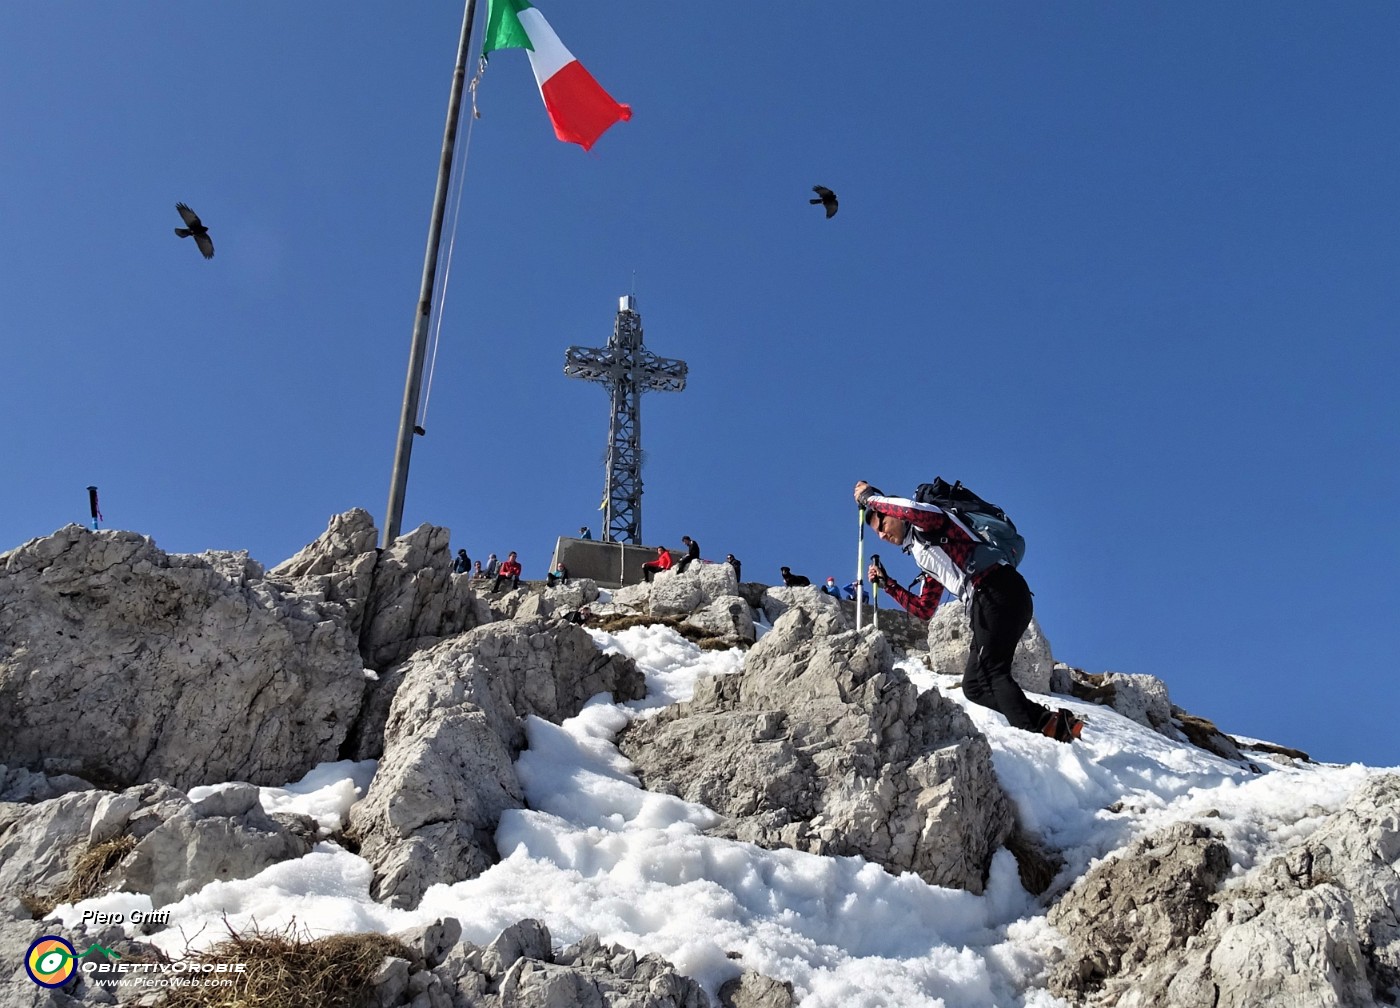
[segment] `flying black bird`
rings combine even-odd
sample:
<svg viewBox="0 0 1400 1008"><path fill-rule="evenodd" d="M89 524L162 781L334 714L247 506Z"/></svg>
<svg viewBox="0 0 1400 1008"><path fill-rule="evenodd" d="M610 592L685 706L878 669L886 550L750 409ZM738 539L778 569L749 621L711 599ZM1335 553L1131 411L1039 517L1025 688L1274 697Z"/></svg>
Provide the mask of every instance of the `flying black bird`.
<svg viewBox="0 0 1400 1008"><path fill-rule="evenodd" d="M827 187L818 185L813 187L813 192L817 193L819 198L809 200L809 204L820 204L824 206L826 215L828 219L836 214L838 207L838 200L836 194Z"/></svg>
<svg viewBox="0 0 1400 1008"><path fill-rule="evenodd" d="M214 255L214 247L208 233L208 229L204 226L195 212L183 202L178 202L175 207L188 227L174 229L176 235L182 238L193 236L196 244L205 259L212 259Z"/></svg>

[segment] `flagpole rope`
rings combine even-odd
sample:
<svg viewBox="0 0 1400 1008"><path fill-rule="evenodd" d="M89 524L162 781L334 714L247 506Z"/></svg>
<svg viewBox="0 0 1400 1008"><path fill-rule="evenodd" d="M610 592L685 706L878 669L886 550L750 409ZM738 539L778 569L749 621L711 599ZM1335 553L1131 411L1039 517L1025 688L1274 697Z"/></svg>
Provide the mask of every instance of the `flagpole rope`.
<svg viewBox="0 0 1400 1008"><path fill-rule="evenodd" d="M472 89L473 115L469 120L467 134L456 170L455 193L452 198L452 222L441 282L438 291L433 335L422 405L418 425L425 427L440 340L440 336L460 215L467 166L476 117L475 102L475 78Z"/></svg>

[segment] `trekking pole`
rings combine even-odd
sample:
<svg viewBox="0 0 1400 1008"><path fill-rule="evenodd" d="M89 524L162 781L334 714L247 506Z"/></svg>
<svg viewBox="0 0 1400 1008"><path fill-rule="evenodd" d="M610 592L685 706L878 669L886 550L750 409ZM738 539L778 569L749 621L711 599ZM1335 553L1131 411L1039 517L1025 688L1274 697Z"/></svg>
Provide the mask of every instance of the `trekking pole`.
<svg viewBox="0 0 1400 1008"><path fill-rule="evenodd" d="M858 555L856 581L858 589L864 583L864 561L863 548L866 508L862 505L858 508L859 520L858 545ZM855 594L856 621L856 631L861 630L862 614L861 592L857 590Z"/></svg>
<svg viewBox="0 0 1400 1008"><path fill-rule="evenodd" d="M876 579L872 578L871 585L873 608L872 626L878 631L878 605L879 583ZM882 577L884 576L883 566L880 562L879 554L873 553L870 559L870 566L878 569ZM864 587L862 583L860 591L864 592Z"/></svg>

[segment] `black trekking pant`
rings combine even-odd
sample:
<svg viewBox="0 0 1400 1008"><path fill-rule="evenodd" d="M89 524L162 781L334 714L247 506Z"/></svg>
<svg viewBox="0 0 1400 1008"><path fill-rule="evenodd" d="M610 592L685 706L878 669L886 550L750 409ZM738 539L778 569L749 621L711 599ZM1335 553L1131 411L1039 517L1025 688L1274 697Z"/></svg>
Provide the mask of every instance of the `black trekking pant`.
<svg viewBox="0 0 1400 1008"><path fill-rule="evenodd" d="M972 702L1001 712L1012 726L1032 732L1039 731L1050 711L1029 700L1012 676L1011 671L1016 646L1029 625L1033 611L1031 593L1024 579L1014 567L1003 564L989 571L976 586L969 610L972 631L971 648L963 680L963 694Z"/></svg>

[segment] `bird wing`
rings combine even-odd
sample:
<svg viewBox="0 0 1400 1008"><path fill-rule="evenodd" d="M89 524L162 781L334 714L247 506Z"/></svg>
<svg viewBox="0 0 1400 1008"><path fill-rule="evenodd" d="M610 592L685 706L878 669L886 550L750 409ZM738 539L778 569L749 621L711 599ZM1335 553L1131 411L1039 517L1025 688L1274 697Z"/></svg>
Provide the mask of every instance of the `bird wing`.
<svg viewBox="0 0 1400 1008"><path fill-rule="evenodd" d="M196 244L205 259L212 259L214 255L214 247L212 242L207 234L195 234L194 237Z"/></svg>
<svg viewBox="0 0 1400 1008"><path fill-rule="evenodd" d="M180 215L187 225L194 227L199 227L201 223L199 217L192 209L182 202L177 202L176 208Z"/></svg>
<svg viewBox="0 0 1400 1008"><path fill-rule="evenodd" d="M824 198L823 202L825 207L826 215L828 219L834 216L838 208L838 200L833 193L829 199Z"/></svg>
<svg viewBox="0 0 1400 1008"><path fill-rule="evenodd" d="M816 193L821 197L823 201L835 197L833 191L824 186L817 185L812 187L812 191Z"/></svg>

